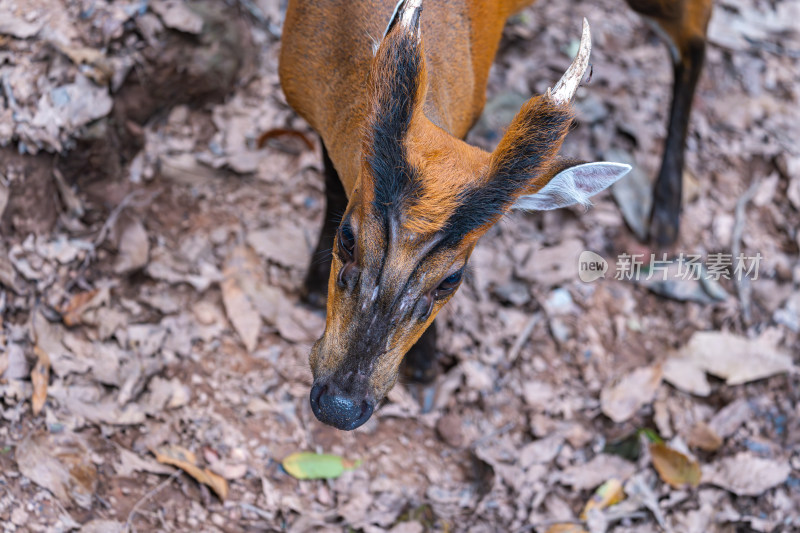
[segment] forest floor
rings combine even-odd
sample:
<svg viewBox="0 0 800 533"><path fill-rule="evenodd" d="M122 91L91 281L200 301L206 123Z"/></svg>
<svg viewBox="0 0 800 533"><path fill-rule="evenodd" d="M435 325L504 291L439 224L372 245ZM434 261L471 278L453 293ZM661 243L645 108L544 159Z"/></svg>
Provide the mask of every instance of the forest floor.
<svg viewBox="0 0 800 533"><path fill-rule="evenodd" d="M438 318L442 367L432 411L424 414L408 385L398 384L367 425L349 433L320 424L310 412L308 350L323 331L325 317L298 298L324 211L319 140L285 103L276 73L284 2L265 0L184 3L179 0L117 1L0 0L0 172L0 530L4 531L353 531L720 532L800 530L800 30L800 5L790 0L717 0L710 28L710 46L694 104L686 156L685 203L679 244L670 250L669 280L648 279L651 249L637 239L620 206L636 228L637 188L658 172L671 90L669 53L647 24L616 0L538 3L510 20L491 74L485 115L467 140L490 150L525 99L550 87L571 61L584 15L593 26L592 78L576 95L577 123L563 153L587 160L631 161L636 169L613 193L599 194L591 208L511 215L485 235L471 258L472 274ZM297 480L281 467L282 459L299 450L331 453L360 464L331 480ZM606 277L585 283L578 276L578 255L588 249L609 261ZM708 269L695 281L677 271L679 255L699 255ZM597 489L616 495L619 482L625 499L581 514ZM622 253L644 259L640 279L621 277ZM740 280L735 266L739 253L755 268ZM303 133L272 136L258 147L264 133L284 129ZM725 253L731 265L711 275Z"/></svg>

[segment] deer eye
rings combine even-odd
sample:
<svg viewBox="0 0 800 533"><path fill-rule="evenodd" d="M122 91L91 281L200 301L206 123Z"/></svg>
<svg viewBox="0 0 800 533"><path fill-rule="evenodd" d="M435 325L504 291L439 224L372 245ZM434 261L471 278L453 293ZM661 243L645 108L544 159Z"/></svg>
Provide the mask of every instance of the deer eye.
<svg viewBox="0 0 800 533"><path fill-rule="evenodd" d="M459 270L444 279L434 291L434 296L436 300L441 299L449 295L457 288L461 281L463 271Z"/></svg>
<svg viewBox="0 0 800 533"><path fill-rule="evenodd" d="M344 224L340 229L338 236L338 241L340 250L347 260L351 262L354 258L355 248L355 237L349 224Z"/></svg>

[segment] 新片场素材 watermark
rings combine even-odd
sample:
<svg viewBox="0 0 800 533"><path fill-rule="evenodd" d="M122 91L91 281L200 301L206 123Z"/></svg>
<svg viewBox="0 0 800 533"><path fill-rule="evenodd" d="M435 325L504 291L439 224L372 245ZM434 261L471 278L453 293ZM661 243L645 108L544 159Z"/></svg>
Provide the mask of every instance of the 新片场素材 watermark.
<svg viewBox="0 0 800 533"><path fill-rule="evenodd" d="M633 254L623 253L618 255L615 262L614 279L621 280L644 281L654 279L669 280L696 280L705 279L709 280L732 279L739 281L743 279L758 280L759 268L762 257L760 253L750 256L741 253L734 258L732 254L716 253L708 254L704 263L702 254L687 254L682 252L678 255L670 258L667 253L661 254L660 260L655 253L649 254L649 262L645 261L647 253ZM587 250L581 253L578 259L578 274L581 281L592 282L600 278L605 278L609 268L608 262L600 254Z"/></svg>

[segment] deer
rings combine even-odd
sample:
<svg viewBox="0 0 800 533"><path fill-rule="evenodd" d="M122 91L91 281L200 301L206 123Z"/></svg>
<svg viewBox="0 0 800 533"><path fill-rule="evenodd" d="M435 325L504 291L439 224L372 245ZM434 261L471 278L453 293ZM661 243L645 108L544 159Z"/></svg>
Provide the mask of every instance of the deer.
<svg viewBox="0 0 800 533"><path fill-rule="evenodd" d="M460 288L470 255L481 237L513 209L534 211L589 204L589 198L610 186L631 170L625 163L576 161L558 154L574 118L571 103L589 64L591 30L584 18L578 53L560 80L542 95L532 97L521 108L492 153L470 145L463 140L480 115L485 104L488 75L507 18L531 2L523 0L427 0L415 0L289 0L285 19L279 62L279 77L287 102L321 137L326 207L315 255L326 258L309 266L302 297L309 303L326 309L326 325L321 338L313 345L309 358L313 381L308 399L316 419L341 430L353 430L367 421L401 375L415 383L431 383L437 374L435 317ZM655 23L667 39L674 63L674 90L663 164L654 188L650 235L659 242L672 242L677 237L684 147L692 98L703 61L710 0L626 0L630 7Z"/></svg>

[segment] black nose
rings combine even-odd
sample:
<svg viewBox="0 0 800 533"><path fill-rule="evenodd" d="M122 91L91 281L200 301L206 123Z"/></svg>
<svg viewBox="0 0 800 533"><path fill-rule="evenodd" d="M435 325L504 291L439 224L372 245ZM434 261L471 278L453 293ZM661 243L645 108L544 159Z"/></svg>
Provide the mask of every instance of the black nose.
<svg viewBox="0 0 800 533"><path fill-rule="evenodd" d="M342 430L352 430L362 425L370 418L374 408L373 404L364 398L354 398L338 391L332 386L328 384L322 385L316 384L311 388L310 399L312 410L317 418L322 422Z"/></svg>

